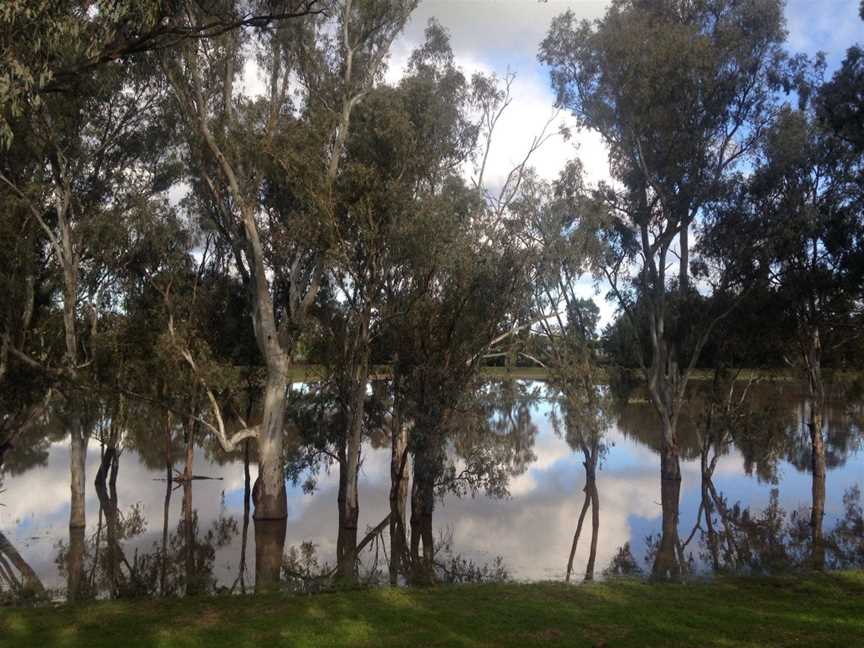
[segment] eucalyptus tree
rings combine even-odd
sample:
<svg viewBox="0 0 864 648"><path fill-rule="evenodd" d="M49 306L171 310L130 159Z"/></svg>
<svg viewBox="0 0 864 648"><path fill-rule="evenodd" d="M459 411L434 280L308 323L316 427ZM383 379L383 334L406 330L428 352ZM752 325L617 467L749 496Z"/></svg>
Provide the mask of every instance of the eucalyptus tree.
<svg viewBox="0 0 864 648"><path fill-rule="evenodd" d="M452 178L438 195L431 199L424 218L416 222L409 240L416 251L404 269L398 297L402 312L393 325L394 383L403 416L412 423L406 449L412 456L411 515L411 553L412 579L423 582L433 578L435 548L432 523L436 491L445 475L448 444L463 424L462 411L476 382L482 357L497 337L512 330L512 316L525 291L523 251L513 241L482 222L483 200L458 178ZM404 470L404 457L399 461Z"/></svg>
<svg viewBox="0 0 864 648"><path fill-rule="evenodd" d="M70 511L70 532L80 536L85 525L85 465L87 441L95 418L94 402L82 388L82 382L94 377L92 369L101 326L112 306L111 285L117 270L118 234L153 192L153 181L161 156L159 145L162 130L153 117L160 93L156 80L140 66L108 66L80 82L75 94L45 98L15 122L18 137L9 151L19 153L25 146L31 162L21 165L2 165L0 180L37 229L45 268L52 273L62 309L61 345L62 353L31 356L28 349L10 348L17 360L42 373L54 383L63 399L54 403L71 436L70 453L71 494ZM77 575L70 568L70 595L76 596ZM24 278L25 290L33 290L32 274Z"/></svg>
<svg viewBox="0 0 864 648"><path fill-rule="evenodd" d="M860 155L864 155L864 91L864 49L861 44L855 44L848 49L846 56L840 67L834 74L831 80L823 84L818 90L816 101L817 113L820 121L828 126L837 136L842 138L855 148ZM861 6L861 17L864 21L864 2Z"/></svg>
<svg viewBox="0 0 864 648"><path fill-rule="evenodd" d="M778 304L777 314L785 323L788 342L786 362L800 370L805 379L809 413L808 424L811 444L812 496L811 524L813 547L813 567L824 566L823 526L826 467L824 440L826 393L823 362L833 356L836 363L857 335L864 267L862 262L864 226L860 180L861 160L849 143L820 128L811 110L787 110L782 111L767 137L750 184L750 191L766 246L771 255L771 270L768 280Z"/></svg>
<svg viewBox="0 0 864 648"><path fill-rule="evenodd" d="M634 339L652 403L662 421L663 450L661 462L663 533L653 572L658 577L677 575L678 511L681 478L676 428L690 374L721 311L694 332L690 319L694 310L682 307L689 299L699 301L691 282L689 230L697 215L724 193L729 176L752 152L770 118L773 95L784 59L781 48L785 36L781 2L710 0L698 3L654 0L614 0L601 20L577 23L571 11L556 18L541 46L540 60L549 65L558 105L573 112L581 127L598 131L609 148L611 171L618 188L606 187L605 198L611 214L599 231L609 247L596 269L609 280L619 305L635 323L636 293L648 315L648 345ZM677 282L667 275L668 264L678 254ZM719 290L728 288L728 280L715 278Z"/></svg>
<svg viewBox="0 0 864 648"><path fill-rule="evenodd" d="M417 174L413 167L421 164L420 158L409 158L405 148L399 148L396 132L413 139L405 112L389 88L379 87L390 46L418 3L414 0L332 3L337 23L328 20L306 21L310 28L300 31L295 46L298 78L306 93L305 113L314 137L322 137L319 146L329 149L323 173L316 172L318 191L310 200L322 224L321 235L328 245L326 288L316 308L317 320L335 343L325 358L338 393L344 429L337 447L340 476L337 558L341 577L353 578L356 560L359 506L358 481L372 346L384 294L384 284L390 259L393 224L406 209Z"/></svg>
<svg viewBox="0 0 864 648"><path fill-rule="evenodd" d="M580 281L590 280L590 269L599 253L597 242L584 223L595 217L599 207L589 196L584 185L581 162L569 162L556 183L548 183L529 177L514 209L526 221L525 241L533 253L530 306L531 318L530 358L545 367L551 392L560 412L552 419L556 430L574 450L583 453L585 473L585 496L568 558L565 580L569 582L578 543L586 514L590 507L592 514L592 536L584 580L593 579L599 528L599 495L595 476L604 447L604 394L600 385L598 321L600 313L593 301L580 296Z"/></svg>
<svg viewBox="0 0 864 648"><path fill-rule="evenodd" d="M74 92L77 84L98 68L153 51L169 51L190 39L208 39L251 26L263 27L286 20L320 13L325 10L320 0L271 0L267 2L210 2L206 13L188 13L184 2L164 2L160 0L28 0L5 2L0 9L0 48L3 73L0 77L0 142L8 145L14 137L12 121L54 94Z"/></svg>

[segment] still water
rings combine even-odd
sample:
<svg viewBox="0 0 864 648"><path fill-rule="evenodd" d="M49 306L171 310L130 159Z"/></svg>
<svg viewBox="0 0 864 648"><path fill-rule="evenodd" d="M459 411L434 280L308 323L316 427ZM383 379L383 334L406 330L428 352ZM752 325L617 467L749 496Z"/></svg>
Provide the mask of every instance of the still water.
<svg viewBox="0 0 864 648"><path fill-rule="evenodd" d="M92 595L103 596L112 590L104 556L111 554L122 578L160 583L162 592L183 593L193 573L199 591L240 590L254 585L255 535L244 513L246 475L242 456L228 461L210 446L194 448L193 474L204 478L182 484L166 482L166 467L123 441L112 496L118 513L113 528L93 485L103 451L97 439L90 439L87 458L84 576ZM562 579L583 501L585 484L584 454L569 445L560 425L553 425L554 404L542 397L529 405L530 423L522 440L525 466L508 480L508 497L446 495L436 506L434 521L437 534L451 553L477 566L501 564L511 579L522 580ZM647 572L651 536L660 530L659 433L651 406L636 401L609 416L598 467L599 522L596 558L597 578L627 543L638 566ZM30 456L8 462L0 484L0 529L6 541L6 572L17 574L15 556L32 570L52 597L62 598L67 582L70 492L70 445L58 434ZM744 520L758 518L773 500L786 513L784 524L807 518L812 501L804 402L780 388L761 396L779 412L782 439L773 438L771 451L753 446L763 439L758 429L748 436L747 449L730 444L721 451L712 476L713 486L733 516L749 508ZM314 548L314 561L301 567L313 572L336 562L338 474L335 468L319 473L314 493L289 482L286 553L301 557L301 544ZM864 461L857 405L845 401L830 408L826 431L828 466L825 527L827 533L855 513L855 488L864 483ZM360 531L376 526L389 512L390 451L387 442L365 447L360 482ZM697 415L682 423L682 476L680 534L683 540L690 536L703 500ZM362 556L365 571L386 569L386 530L379 542L371 542ZM697 572L705 567L705 543L700 541L703 522L685 551ZM574 559L574 575L580 578L589 555L590 514ZM9 591L10 582L0 574L0 588ZM255 463L248 467L254 484Z"/></svg>

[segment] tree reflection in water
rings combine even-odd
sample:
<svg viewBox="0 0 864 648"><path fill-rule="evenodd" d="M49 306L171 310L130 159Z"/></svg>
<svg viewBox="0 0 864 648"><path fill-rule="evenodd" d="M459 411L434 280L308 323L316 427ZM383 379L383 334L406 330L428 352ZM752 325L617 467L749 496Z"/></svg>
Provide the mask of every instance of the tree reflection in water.
<svg viewBox="0 0 864 648"><path fill-rule="evenodd" d="M180 596L271 589L311 592L334 587L334 565L326 534L287 522L251 519L254 445L226 458L197 432L194 418L163 414L154 430L97 420L91 435L102 447L92 449L91 527L72 526L53 554L54 574L40 562L32 544L4 528L0 554L0 585L7 600L58 596L54 572L62 576L62 591L69 600L139 596ZM605 387L599 388L593 403L510 383L494 383L465 399L450 418L445 454L435 486L435 503L447 501L433 528L432 570L437 582L464 582L521 577L520 557L526 537L543 541L537 548L553 546L538 523L549 492L550 513L561 518L556 552L563 577L577 573L586 579L641 574L652 564L658 538L629 530L630 538L606 531L621 517L620 499L630 474L656 459L656 428L638 397L625 404L610 400ZM794 386L743 382L721 372L692 390L679 430L692 497L678 557L691 572L767 573L811 567L814 542L811 504L783 495L783 479L798 472L809 480L809 436ZM841 472L860 447L859 408L849 406L841 393L826 403L825 452L828 469L826 515L821 540L827 569L864 565L864 527L860 486ZM411 554L393 560L389 515L383 524L367 526L358 552L357 581L368 584L411 581ZM379 474L381 507L390 512L392 441L394 426L388 390L376 390L383 403L368 410L385 414L369 418L369 442L363 457ZM43 442L5 454L5 488L59 451L65 480L70 477L59 423L43 430ZM558 487L538 491L536 466L549 465L550 438L557 444L553 462L584 490L571 518L559 514L573 508L572 497ZM205 509L217 502L206 478L228 475L215 461L239 461L231 503ZM509 527L513 534L483 532L481 509L491 522L510 506L531 528ZM773 485L765 504L747 501L757 482ZM621 465L620 451L655 450L640 456L638 469ZM309 464L295 475L299 484L324 475L309 471ZM158 495L145 505L134 492L153 488ZM609 494L601 516L600 497L608 475ZM553 412L544 431L537 426L547 408ZM323 512L320 496L304 496ZM643 514L657 528L649 505ZM513 501L507 497L513 483L518 484ZM461 510L478 517L460 521ZM733 488L753 483L747 494ZM460 503L453 495L478 497ZM373 525L381 514L370 506ZM833 483L831 470L846 476ZM609 553L612 542L622 545L617 553ZM597 481L603 464L603 488ZM738 481L727 481L732 469Z"/></svg>

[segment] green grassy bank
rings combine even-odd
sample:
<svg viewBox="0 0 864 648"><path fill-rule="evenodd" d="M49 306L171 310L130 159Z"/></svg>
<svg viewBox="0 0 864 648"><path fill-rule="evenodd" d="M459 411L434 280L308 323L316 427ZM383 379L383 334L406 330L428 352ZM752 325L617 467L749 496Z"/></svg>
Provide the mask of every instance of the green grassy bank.
<svg viewBox="0 0 864 648"><path fill-rule="evenodd" d="M375 589L302 596L279 595L109 602L72 606L0 609L0 646L84 646L91 648L103 646L310 646L630 646L864 646L864 572L847 572L828 575L755 579L724 578L710 584L656 585L627 581L575 586L556 584L451 586L428 589Z"/></svg>

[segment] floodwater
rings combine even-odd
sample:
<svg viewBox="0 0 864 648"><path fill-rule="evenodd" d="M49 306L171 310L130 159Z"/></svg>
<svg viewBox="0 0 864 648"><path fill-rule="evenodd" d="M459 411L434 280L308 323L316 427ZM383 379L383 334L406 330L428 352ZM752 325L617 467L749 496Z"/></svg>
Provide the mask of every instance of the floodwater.
<svg viewBox="0 0 864 648"><path fill-rule="evenodd" d="M109 498L101 503L93 484L103 450L98 439L90 438L87 455L86 516L83 545L83 578L90 596L119 596L128 591L170 594L252 589L255 575L255 533L248 517L244 526L244 496L247 485L242 456L226 461L212 445L194 448L193 474L206 478L184 483L167 483L165 464L143 456L133 442L123 442ZM563 579L584 496L585 480L584 452L568 444L566 432L552 422L553 403L542 398L526 406L531 422L523 427L520 452L525 463L509 479L506 497L445 495L436 505L434 523L440 546L478 567L500 565L513 580ZM721 449L711 481L732 519L751 530L772 528L782 542L794 542L793 528L808 519L811 503L810 455L804 402L779 388L762 400L773 405L773 421L758 420L749 432ZM55 431L37 450L23 449L10 459L0 482L0 530L6 541L5 563L0 560L0 591L9 592L26 579L12 554L25 563L51 597L63 598L68 579L69 547L81 545L70 534L70 443ZM596 479L599 501L595 574L598 579L622 546L628 544L637 567L650 573L650 537L660 531L659 432L651 406L637 401L609 415L603 438ZM336 562L338 469L318 473L315 491L307 494L300 484L288 483L288 516L285 552L293 569L315 573ZM857 405L845 402L831 406L825 431L828 467L824 527L828 537L837 526L855 524L856 489L864 482L864 456ZM360 482L360 532L377 524L389 513L390 448L387 442L365 447ZM692 534L703 494L697 414L681 424L682 472L680 535L683 542ZM697 574L708 570L704 517L684 551ZM361 574L387 570L386 530L379 542L371 542L362 554ZM588 560L591 522L588 514L573 563L575 580L581 580ZM758 549L750 547L747 561L738 556L737 569L767 566ZM762 520L772 500L783 512L779 529ZM766 535L744 531L720 543L728 548ZM845 566L850 558L829 551L828 566ZM315 549L304 564L299 549L304 542ZM725 528L715 510L715 527ZM761 434L773 425L779 434ZM255 463L248 467L254 484ZM156 433L153 445L164 443ZM174 467L183 470L183 458ZM786 556L793 562L794 548Z"/></svg>

